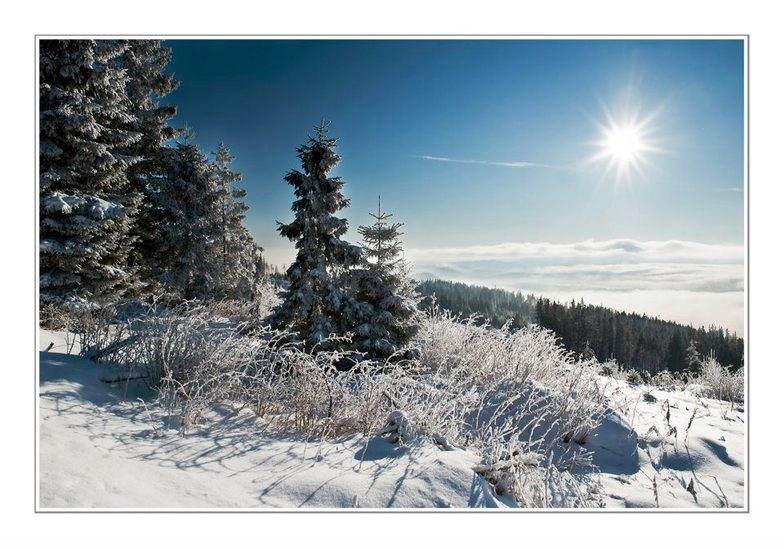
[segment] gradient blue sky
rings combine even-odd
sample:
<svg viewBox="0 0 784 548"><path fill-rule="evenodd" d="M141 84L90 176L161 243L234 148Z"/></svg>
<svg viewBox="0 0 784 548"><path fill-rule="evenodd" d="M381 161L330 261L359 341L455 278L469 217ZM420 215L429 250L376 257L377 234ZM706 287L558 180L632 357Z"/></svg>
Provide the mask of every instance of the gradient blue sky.
<svg viewBox="0 0 784 548"><path fill-rule="evenodd" d="M674 291L717 294L717 304L693 304L702 314L678 314L656 309L649 312L696 323L719 323L742 331L742 310L736 311L739 290L742 304L742 264L735 270L744 239L744 43L736 40L166 40L174 55L170 68L182 85L167 101L178 106L177 124L191 126L202 148L212 151L220 140L230 147L248 193L248 226L274 264L292 259L294 247L275 232L275 220L290 221L291 188L281 179L289 169L299 167L294 151L322 116L329 120L344 160L334 172L343 177L352 206L345 214L352 228L347 238L356 241L356 225L366 223L380 193L384 204L405 226L405 242L416 272L564 297L588 289L583 275L560 285L548 282L548 267L572 268L569 276L599 264L608 278L605 291L601 272L592 274L601 303L640 311L662 298L652 293L635 305L638 292ZM600 126L609 116L621 121L631 109L651 118L645 142L658 150L646 153L643 169L619 180L604 161L589 161L599 150ZM683 253L674 258L652 243L672 240L709 246L698 262ZM590 240L618 242L625 254L572 253L568 245ZM618 265L659 265L634 283L617 286ZM494 247L509 242L549 244L542 255L554 258L545 265L531 260L531 252ZM724 307L729 297L735 297L733 318L712 320L705 310ZM672 285L664 288L650 284L674 273L659 266L680 264ZM714 291L698 290L693 283L715 276ZM706 264L721 264L725 276L699 269ZM693 263L689 279L682 266Z"/></svg>

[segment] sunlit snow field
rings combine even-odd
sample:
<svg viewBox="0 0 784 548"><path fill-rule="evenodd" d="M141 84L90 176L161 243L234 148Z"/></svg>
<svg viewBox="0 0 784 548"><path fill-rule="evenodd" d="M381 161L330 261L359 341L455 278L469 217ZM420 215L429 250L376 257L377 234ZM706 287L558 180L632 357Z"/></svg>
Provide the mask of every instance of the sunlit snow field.
<svg viewBox="0 0 784 548"><path fill-rule="evenodd" d="M474 471L481 458L467 449L444 450L424 439L408 445L395 445L378 436L349 435L328 441L312 442L278 431L256 417L250 410L214 406L203 424L182 436L145 386L124 382L111 384L112 370L71 354L62 332L40 331L39 454L39 505L41 509L116 508L514 508L516 503L507 496L496 496L492 486ZM584 444L593 455L602 506L607 509L632 508L745 508L745 408L741 405L696 396L690 390L666 391L606 378L608 404L612 410Z"/></svg>

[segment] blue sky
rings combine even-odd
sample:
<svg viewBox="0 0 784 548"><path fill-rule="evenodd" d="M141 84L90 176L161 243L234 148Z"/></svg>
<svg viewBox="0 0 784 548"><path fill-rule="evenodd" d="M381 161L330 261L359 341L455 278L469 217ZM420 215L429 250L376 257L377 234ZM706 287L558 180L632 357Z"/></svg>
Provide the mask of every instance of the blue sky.
<svg viewBox="0 0 784 548"><path fill-rule="evenodd" d="M694 323L720 323L742 331L743 160L744 124L744 48L741 40L288 40L166 40L174 55L170 68L182 85L168 100L179 107L176 124L191 126L202 148L212 151L220 140L230 148L248 194L248 226L274 264L291 261L294 247L275 232L275 220L290 221L291 188L281 179L289 169L299 167L294 151L321 117L329 120L344 160L334 172L344 178L352 207L344 213L352 226L348 239L357 240L356 226L367 223L379 193L387 210L406 226L404 240L415 272L564 297L584 293L605 304L639 310ZM634 133L640 167L618 177L602 144L602 125L636 126L631 114L648 121ZM557 254L587 240L618 243L625 253L617 257L581 253ZM682 254L675 258L654 243L674 240L700 246L699 263ZM677 291L676 299L694 297L694 313L661 309L661 291ZM534 262L527 250L497 246L510 243L547 243L548 265ZM618 281L619 268L654 264L638 282ZM573 269L560 285L537 269ZM476 249L492 254L494 263L477 263ZM590 280L606 281L606 289L574 274L591 270ZM732 317L715 316L733 298ZM663 276L675 276L670 287L656 285ZM703 298L715 292L716 304L706 305ZM605 277L585 265L603 265Z"/></svg>

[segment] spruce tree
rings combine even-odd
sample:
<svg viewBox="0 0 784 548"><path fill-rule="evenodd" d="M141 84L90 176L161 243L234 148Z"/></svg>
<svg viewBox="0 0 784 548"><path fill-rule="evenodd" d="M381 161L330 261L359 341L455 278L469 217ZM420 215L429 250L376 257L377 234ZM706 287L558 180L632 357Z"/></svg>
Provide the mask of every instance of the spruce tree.
<svg viewBox="0 0 784 548"><path fill-rule="evenodd" d="M39 51L39 86L40 117L39 122L40 292L42 302L63 300L72 296L99 302L111 300L126 290L130 281L128 258L132 242L131 230L134 215L140 199L129 183L126 171L139 160L129 151L140 138L140 134L127 128L135 121L126 96L127 76L114 62L127 47L116 41L70 40L41 40Z"/></svg>
<svg viewBox="0 0 784 548"><path fill-rule="evenodd" d="M697 348L696 342L692 339L686 349L686 369L688 374L692 376L698 376L702 362L702 358Z"/></svg>
<svg viewBox="0 0 784 548"><path fill-rule="evenodd" d="M231 170L230 165L234 159L225 145L221 142L214 153L214 169L218 206L218 232L219 236L218 247L221 283L216 297L251 299L255 287L264 273L263 259L260 255L262 250L255 242L243 224L248 207L243 201L247 192L235 185L243 178L240 174Z"/></svg>
<svg viewBox="0 0 784 548"><path fill-rule="evenodd" d="M283 179L294 188L296 199L291 206L296 218L289 224L278 223L278 230L282 236L294 242L297 252L295 261L287 270L288 287L281 295L283 299L273 312L269 320L275 328L292 330L307 346L312 347L333 334L344 335L349 328L346 312L346 293L342 284L343 274L361 261L361 248L340 239L348 230L348 220L334 216L337 212L349 206L349 201L343 194L344 181L339 177L332 177L328 175L341 159L336 152L337 140L327 137L327 125L323 122L316 128L316 134L296 150L303 170L292 170Z"/></svg>
<svg viewBox="0 0 784 548"><path fill-rule="evenodd" d="M586 339L585 343L579 357L581 360L590 361L595 360L596 356L594 351L591 346L590 340Z"/></svg>
<svg viewBox="0 0 784 548"><path fill-rule="evenodd" d="M134 191L144 196L133 228L134 244L131 255L131 262L137 273L138 291L146 291L155 266L153 262L156 241L153 231L155 220L152 216L154 212L151 206L155 201L151 195L156 187L155 180L164 177L166 152L165 143L181 135L181 131L168 125L176 114L176 107L160 102L178 87L179 83L165 70L171 59L171 49L162 47L160 40L124 40L125 51L117 60L118 67L124 70L128 78L126 93L133 118L127 128L141 136L126 152L138 157L140 161L129 168L128 177Z"/></svg>
<svg viewBox="0 0 784 548"><path fill-rule="evenodd" d="M407 344L417 331L418 303L420 299L409 276L402 255L401 231L402 223L388 221L393 215L382 211L380 196L377 212L368 214L376 221L369 226L360 226L358 230L363 239L363 268L358 274L356 299L361 305L357 308L360 312L359 322L353 330L358 349L377 359L386 359Z"/></svg>
<svg viewBox="0 0 784 548"><path fill-rule="evenodd" d="M263 254L263 248L255 243L251 238L250 245L246 246L246 251L243 256L249 263L251 267L249 271L251 275L249 278L243 278L240 282L238 290L243 299L247 298L252 302L256 302L258 298L260 289L269 276L269 267Z"/></svg>
<svg viewBox="0 0 784 548"><path fill-rule="evenodd" d="M683 347L683 342L679 333L674 332L671 337L667 352L666 358L667 370L675 372L682 371L686 363L686 352Z"/></svg>
<svg viewBox="0 0 784 548"><path fill-rule="evenodd" d="M219 196L216 188L213 166L195 144L183 140L174 147L167 150L163 160L164 174L150 183L149 206L153 222L150 243L151 254L149 258L153 265L152 274L159 290L175 298L208 300L212 297L220 283L220 235L218 222L220 207Z"/></svg>

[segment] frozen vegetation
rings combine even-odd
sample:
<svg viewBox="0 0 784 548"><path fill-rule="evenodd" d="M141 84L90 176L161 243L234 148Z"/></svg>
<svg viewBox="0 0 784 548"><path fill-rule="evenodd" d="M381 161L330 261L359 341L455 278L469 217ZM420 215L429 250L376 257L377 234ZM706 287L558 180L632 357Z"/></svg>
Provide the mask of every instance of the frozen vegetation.
<svg viewBox="0 0 784 548"><path fill-rule="evenodd" d="M195 507L267 508L278 507L437 507L688 508L692 507L741 508L745 506L745 417L741 376L719 371L706 359L702 376L690 384L666 374L644 382L608 364L576 360L565 354L549 332L534 327L513 332L471 324L433 309L425 318L413 345L415 356L385 367L361 359L348 371L337 365L357 357L337 350L304 349L258 321L277 300L269 287L264 301L254 307L227 302L213 309L195 305L101 308L72 315L71 330L40 331L40 504L42 508L141 507Z"/></svg>

